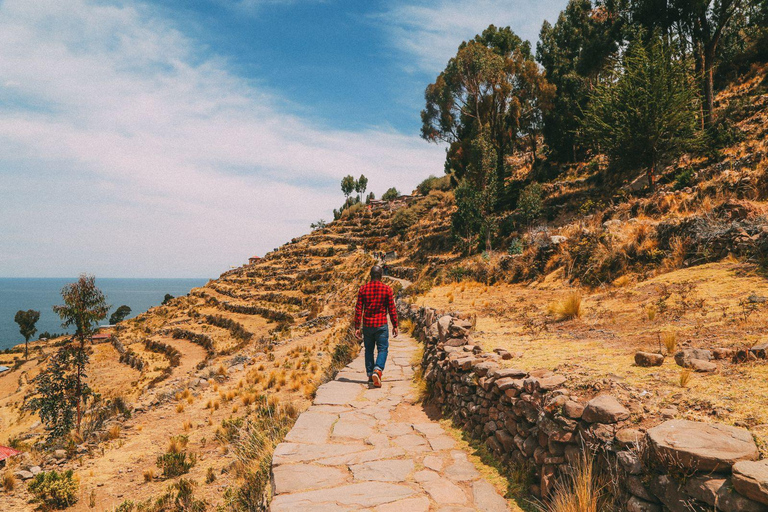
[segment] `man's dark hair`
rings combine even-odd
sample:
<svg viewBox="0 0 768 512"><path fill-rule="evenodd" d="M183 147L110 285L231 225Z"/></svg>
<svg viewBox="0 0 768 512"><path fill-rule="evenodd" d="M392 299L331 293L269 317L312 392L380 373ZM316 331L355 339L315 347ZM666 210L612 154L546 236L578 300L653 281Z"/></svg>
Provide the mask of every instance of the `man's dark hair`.
<svg viewBox="0 0 768 512"><path fill-rule="evenodd" d="M378 265L374 265L371 269L370 274L370 276L372 280L381 280L383 276L383 271L382 267Z"/></svg>

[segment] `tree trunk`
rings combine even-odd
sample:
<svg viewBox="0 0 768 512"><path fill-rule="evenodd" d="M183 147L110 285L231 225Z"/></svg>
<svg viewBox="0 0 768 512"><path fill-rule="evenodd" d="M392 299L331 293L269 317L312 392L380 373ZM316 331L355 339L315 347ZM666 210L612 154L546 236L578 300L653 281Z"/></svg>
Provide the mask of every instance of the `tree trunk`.
<svg viewBox="0 0 768 512"><path fill-rule="evenodd" d="M647 172L647 176L649 185L649 189L652 191L655 191L655 178L656 166L655 162L651 164L651 165Z"/></svg>

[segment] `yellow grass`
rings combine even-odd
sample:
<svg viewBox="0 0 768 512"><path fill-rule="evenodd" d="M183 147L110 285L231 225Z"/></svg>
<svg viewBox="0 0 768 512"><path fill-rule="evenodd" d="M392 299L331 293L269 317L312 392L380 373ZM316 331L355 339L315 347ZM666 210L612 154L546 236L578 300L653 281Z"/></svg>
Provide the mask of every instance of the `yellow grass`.
<svg viewBox="0 0 768 512"><path fill-rule="evenodd" d="M676 332L671 330L662 333L659 335L661 343L666 350L668 355L672 355L676 352L677 342Z"/></svg>
<svg viewBox="0 0 768 512"><path fill-rule="evenodd" d="M146 469L143 473L143 477L145 482L151 482L154 480L155 476L154 469L150 468L151 469Z"/></svg>
<svg viewBox="0 0 768 512"><path fill-rule="evenodd" d="M108 439L113 440L119 438L121 431L120 425L115 424L110 427L107 432L108 436Z"/></svg>
<svg viewBox="0 0 768 512"><path fill-rule="evenodd" d="M11 470L7 470L3 473L2 480L2 485L6 492L12 492L16 485L16 479L14 475Z"/></svg>
<svg viewBox="0 0 768 512"><path fill-rule="evenodd" d="M556 482L550 501L537 507L543 512L600 512L600 500L604 492L605 486L600 481L594 470L593 460L589 454L583 452L579 460L572 468L572 472L566 479Z"/></svg>
<svg viewBox="0 0 768 512"><path fill-rule="evenodd" d="M580 317L582 312L582 298L580 293L576 292L572 292L567 295L565 299L554 302L550 307L550 311L561 320L569 320Z"/></svg>
<svg viewBox="0 0 768 512"><path fill-rule="evenodd" d="M679 383L680 387L685 388L689 386L692 376L692 370L688 368L685 368L680 371L679 378Z"/></svg>

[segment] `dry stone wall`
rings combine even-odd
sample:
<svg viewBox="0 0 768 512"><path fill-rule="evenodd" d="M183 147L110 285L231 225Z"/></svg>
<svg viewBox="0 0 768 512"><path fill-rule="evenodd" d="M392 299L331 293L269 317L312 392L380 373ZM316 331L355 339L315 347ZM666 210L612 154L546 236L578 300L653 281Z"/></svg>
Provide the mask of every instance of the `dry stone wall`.
<svg viewBox="0 0 768 512"><path fill-rule="evenodd" d="M568 390L566 377L550 371L503 367L502 361L513 356L500 348L490 354L472 342L473 319L456 312L445 313L428 307L419 307L400 300L397 304L401 318L410 318L415 325L414 336L424 344L422 364L423 375L429 386L431 399L464 430L484 442L500 461L526 464L533 468L534 480L530 490L533 495L545 499L552 493L556 481L578 462L585 450L597 454L603 468L610 471L619 509L634 512L690 511L768 512L768 459L761 461L753 438L747 430L720 424L711 424L682 420L670 420L647 430L636 427L626 406L609 394L601 394L588 401L579 400Z"/></svg>

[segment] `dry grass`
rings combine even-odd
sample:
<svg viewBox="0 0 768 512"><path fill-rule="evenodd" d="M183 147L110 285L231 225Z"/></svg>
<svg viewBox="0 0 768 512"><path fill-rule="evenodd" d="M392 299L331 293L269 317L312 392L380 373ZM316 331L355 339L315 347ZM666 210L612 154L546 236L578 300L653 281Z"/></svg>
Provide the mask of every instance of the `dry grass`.
<svg viewBox="0 0 768 512"><path fill-rule="evenodd" d="M688 368L685 368L680 371L679 378L678 382L680 387L685 388L689 386L692 376L692 370Z"/></svg>
<svg viewBox="0 0 768 512"><path fill-rule="evenodd" d="M550 307L550 312L555 315L558 319L563 321L578 318L582 315L582 298L580 292L572 292L567 295L565 299L554 302Z"/></svg>
<svg viewBox="0 0 768 512"><path fill-rule="evenodd" d="M186 448L189 440L187 435L180 435L178 436L173 436L169 439L169 443L167 449L167 453L179 453Z"/></svg>
<svg viewBox="0 0 768 512"><path fill-rule="evenodd" d="M677 339L676 332L670 330L660 334L659 337L661 344L665 349L667 354L671 356L676 352L677 343Z"/></svg>
<svg viewBox="0 0 768 512"><path fill-rule="evenodd" d="M188 420L187 420L183 422L182 429L186 432L188 432L192 427L192 422Z"/></svg>
<svg viewBox="0 0 768 512"><path fill-rule="evenodd" d="M143 473L143 477L145 482L151 482L155 479L155 474L154 469L150 468L151 469L146 469Z"/></svg>
<svg viewBox="0 0 768 512"><path fill-rule="evenodd" d="M6 470L3 474L2 479L2 486L5 491L9 492L13 491L17 483L15 475L10 470Z"/></svg>
<svg viewBox="0 0 768 512"><path fill-rule="evenodd" d="M121 428L119 424L114 424L109 428L107 432L108 438L109 440L113 440L119 438L121 432Z"/></svg>
<svg viewBox="0 0 768 512"><path fill-rule="evenodd" d="M549 502L537 506L541 512L598 512L603 509L600 502L605 493L605 487L596 473L592 457L588 453L583 452L577 463L571 468L572 472L563 479L556 482Z"/></svg>
<svg viewBox="0 0 768 512"><path fill-rule="evenodd" d="M183 403L178 403L176 406L176 412L179 413L183 413L185 409L185 407Z"/></svg>

